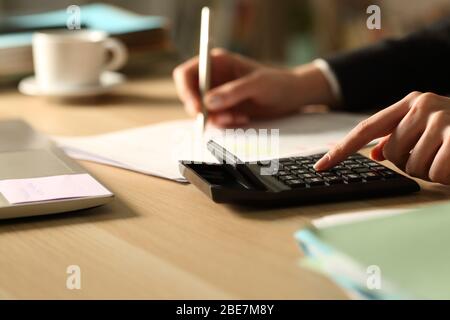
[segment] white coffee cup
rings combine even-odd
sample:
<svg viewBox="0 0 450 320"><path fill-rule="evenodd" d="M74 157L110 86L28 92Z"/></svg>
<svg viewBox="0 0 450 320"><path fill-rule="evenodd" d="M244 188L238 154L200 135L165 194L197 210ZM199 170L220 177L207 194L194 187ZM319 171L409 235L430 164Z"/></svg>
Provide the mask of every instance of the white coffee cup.
<svg viewBox="0 0 450 320"><path fill-rule="evenodd" d="M37 85L43 90L49 90L61 88L86 87L95 86L99 84L101 73L107 70L116 70L122 67L126 62L128 57L127 50L124 44L119 40L109 37L106 32L94 30L62 30L60 31L46 31L38 32L33 35L32 44L34 67Z"/></svg>

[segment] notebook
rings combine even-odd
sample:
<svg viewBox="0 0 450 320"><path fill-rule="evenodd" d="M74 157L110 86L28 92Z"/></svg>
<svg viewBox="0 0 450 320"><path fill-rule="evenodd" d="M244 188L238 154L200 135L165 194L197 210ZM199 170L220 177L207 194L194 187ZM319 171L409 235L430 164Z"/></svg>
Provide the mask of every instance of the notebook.
<svg viewBox="0 0 450 320"><path fill-rule="evenodd" d="M413 211L387 215L377 218L373 216L362 221L345 223L317 228L311 227L299 231L294 235L308 257L303 261L305 265L329 276L346 289L358 293L364 297L383 299L415 298L424 299L450 299L450 274L448 270L450 263L450 256L447 252L450 245L450 203L427 207ZM379 288L371 288L368 283L373 275L373 270L378 270L381 280Z"/></svg>

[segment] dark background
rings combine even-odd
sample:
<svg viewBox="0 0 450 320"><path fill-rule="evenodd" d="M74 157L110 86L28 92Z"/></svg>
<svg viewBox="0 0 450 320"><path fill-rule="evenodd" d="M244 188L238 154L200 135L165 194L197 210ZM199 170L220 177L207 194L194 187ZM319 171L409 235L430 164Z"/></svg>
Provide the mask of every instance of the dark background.
<svg viewBox="0 0 450 320"><path fill-rule="evenodd" d="M6 15L27 13L58 9L63 9L70 5L97 2L110 3L143 14L167 16L173 24L170 34L178 54L182 59L194 55L197 51L200 7L208 5L214 9L214 44L272 63L291 65L307 62L313 58L348 49L362 46L388 36L399 36L413 31L443 16L450 14L450 0L264 0L123 0L101 1L79 0L0 0L0 12ZM368 30L366 26L366 7L371 4L380 5L382 12L382 30Z"/></svg>

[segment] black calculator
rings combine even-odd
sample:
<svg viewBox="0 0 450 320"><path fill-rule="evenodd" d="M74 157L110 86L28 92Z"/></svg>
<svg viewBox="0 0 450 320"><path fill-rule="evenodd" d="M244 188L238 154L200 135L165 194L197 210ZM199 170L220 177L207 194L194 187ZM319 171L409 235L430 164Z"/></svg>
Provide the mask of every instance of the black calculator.
<svg viewBox="0 0 450 320"><path fill-rule="evenodd" d="M333 201L350 200L358 200L371 197L386 197L419 191L420 187L415 181L400 174L360 154L354 154L328 171L316 172L313 167L316 161L321 158L323 154L276 159L268 162L243 162L212 140L208 144L208 148L221 163L198 163L187 161L180 161L180 170L184 177L214 201L218 203L230 203L252 205L276 205L322 203Z"/></svg>

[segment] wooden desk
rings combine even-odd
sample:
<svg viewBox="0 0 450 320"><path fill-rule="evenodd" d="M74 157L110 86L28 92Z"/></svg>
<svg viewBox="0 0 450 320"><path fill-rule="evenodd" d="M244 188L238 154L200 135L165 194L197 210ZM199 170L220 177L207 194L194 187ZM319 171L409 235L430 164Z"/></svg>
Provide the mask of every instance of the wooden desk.
<svg viewBox="0 0 450 320"><path fill-rule="evenodd" d="M293 233L311 219L326 215L370 208L404 207L450 199L450 188L422 183L423 191L415 195L397 198L279 209L270 209L253 211L215 204L193 187L98 164L83 162L84 166L99 178L116 193L117 199L108 206L67 214L0 222L0 298L168 298L220 299L235 298L317 299L345 298L344 293L329 280L299 267L298 262L302 255L293 238ZM171 80L167 78L131 82L111 96L88 103L61 104L43 99L23 96L14 91L0 90L0 119L22 117L40 131L50 134L83 135L100 133L186 117L176 97ZM66 267L77 264L81 269L82 290L67 290L66 285Z"/></svg>

